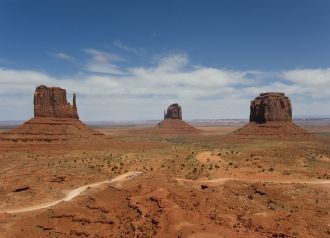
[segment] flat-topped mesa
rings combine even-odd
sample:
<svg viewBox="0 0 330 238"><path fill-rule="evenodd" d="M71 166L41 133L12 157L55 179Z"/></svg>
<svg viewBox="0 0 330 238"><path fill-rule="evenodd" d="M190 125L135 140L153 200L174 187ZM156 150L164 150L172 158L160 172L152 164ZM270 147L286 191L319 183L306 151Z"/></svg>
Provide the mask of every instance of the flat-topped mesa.
<svg viewBox="0 0 330 238"><path fill-rule="evenodd" d="M58 87L49 87L42 85L36 88L34 95L34 117L47 117L66 118L70 118L79 119L76 103L76 96L77 95L73 94L73 105L67 102L66 94L66 90Z"/></svg>
<svg viewBox="0 0 330 238"><path fill-rule="evenodd" d="M168 109L164 111L164 120L167 119L175 119L182 120L182 111L181 106L177 103L173 104L172 104L167 108Z"/></svg>
<svg viewBox="0 0 330 238"><path fill-rule="evenodd" d="M251 101L250 108L250 122L262 123L274 121L291 122L292 120L292 109L290 100L284 93L272 92L265 93L261 93L260 96L256 97L255 100Z"/></svg>

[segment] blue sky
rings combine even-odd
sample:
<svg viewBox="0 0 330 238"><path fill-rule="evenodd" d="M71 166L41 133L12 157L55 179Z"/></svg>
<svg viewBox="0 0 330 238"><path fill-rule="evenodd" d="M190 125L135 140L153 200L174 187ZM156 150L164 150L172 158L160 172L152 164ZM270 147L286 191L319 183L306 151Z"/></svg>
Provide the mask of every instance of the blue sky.
<svg viewBox="0 0 330 238"><path fill-rule="evenodd" d="M330 89L330 34L330 1L323 0L315 1L294 0L286 1L245 0L171 1L142 1L42 0L1 0L0 8L0 120L17 119L26 119L32 116L32 97L34 88L40 84L65 87L69 93L77 92L80 116L84 120L114 120L157 119L162 117L162 111L169 103L176 102L182 104L185 118L248 118L249 108L249 101L263 91L283 91L292 98L294 115L330 115Z"/></svg>

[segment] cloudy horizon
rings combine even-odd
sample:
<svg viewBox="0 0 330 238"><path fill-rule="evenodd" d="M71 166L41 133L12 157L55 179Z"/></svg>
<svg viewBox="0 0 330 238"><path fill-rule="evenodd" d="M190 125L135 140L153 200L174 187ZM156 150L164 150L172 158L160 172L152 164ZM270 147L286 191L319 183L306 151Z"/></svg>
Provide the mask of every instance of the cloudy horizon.
<svg viewBox="0 0 330 238"><path fill-rule="evenodd" d="M69 10L75 7L69 4L67 12L61 12L61 19L57 18L62 5L50 6L40 3L38 7L49 15L42 15L44 23L38 21L41 16L37 14L32 17L29 11L34 10L24 3L5 1L1 11L4 19L0 24L3 34L0 40L0 121L11 120L26 120L33 116L33 92L38 85L55 86L66 89L68 102L72 102L72 93L77 92L77 101L80 118L85 121L101 121L162 119L163 111L169 104L178 103L182 106L184 119L248 119L250 101L264 91L283 92L290 97L293 108L293 116L330 116L330 83L329 44L330 34L326 27L330 19L326 14L326 9L330 9L330 5L325 2L318 5L309 2L309 8L303 8L296 4L281 2L272 6L264 5L259 1L226 14L219 15L213 11L210 16L203 12L211 11L211 6L199 6L195 3L188 7L184 22L171 23L164 22L159 7L152 4L153 14L142 19L140 14L132 10L123 13L132 18L137 17L135 22L108 21L112 28L107 27L103 20L122 19L118 12L105 12L97 6L93 6L96 10L90 13L94 22L90 23L77 13L77 23L70 18ZM170 5L167 10L175 20L181 19L179 13L186 6L178 4ZM235 4L211 2L218 10L234 8ZM277 13L284 17L280 21L276 15L264 15L264 11L269 12L281 9L285 5L287 11ZM252 19L246 20L243 10L247 6L254 14ZM197 21L193 17L199 7L203 8L200 13L206 19ZM139 33L133 31L136 23L144 26ZM87 14L89 5L82 4L82 11ZM124 9L125 4L116 3L117 9ZM15 10L9 15L5 12L6 8ZM302 20L307 14L310 18L308 22ZM295 18L292 17L289 10L295 11ZM56 19L63 28L52 22ZM106 4L111 11L111 4ZM14 17L16 21L8 21ZM257 22L262 18L264 22ZM150 17L154 20L151 24Z"/></svg>
<svg viewBox="0 0 330 238"><path fill-rule="evenodd" d="M189 57L183 53L176 54L172 53L158 59L158 62L146 67L121 67L115 63L122 60L119 56L113 56L108 52L92 49L88 49L89 58L85 66L77 75L58 77L43 72L32 70L21 70L5 68L0 68L0 92L2 96L0 102L2 108L7 108L7 114L11 117L2 116L1 120L20 119L31 117L33 112L32 101L34 90L38 85L55 86L65 88L68 93L67 97L71 102L72 92L76 92L78 99L78 107L81 117L85 120L144 120L161 118L163 110L170 104L176 102L182 105L185 119L209 119L248 118L249 112L249 102L260 93L269 91L284 92L291 98L294 110L294 115L326 115L322 109L328 106L330 96L329 89L330 69L296 69L276 72L251 70L241 71L193 65L189 63ZM14 113L17 109L24 110L24 116L19 113ZM69 60L65 56L62 60Z"/></svg>

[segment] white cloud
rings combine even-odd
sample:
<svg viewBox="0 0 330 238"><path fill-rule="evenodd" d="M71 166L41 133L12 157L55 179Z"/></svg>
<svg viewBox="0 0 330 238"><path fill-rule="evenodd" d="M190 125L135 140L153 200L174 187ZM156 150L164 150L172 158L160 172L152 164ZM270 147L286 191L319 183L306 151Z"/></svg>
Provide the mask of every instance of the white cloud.
<svg viewBox="0 0 330 238"><path fill-rule="evenodd" d="M94 50L88 50L92 57L86 66L90 72L98 73L81 74L71 77L54 77L40 72L24 70L0 69L0 106L6 113L1 113L0 120L29 118L32 114L32 98L35 87L41 84L66 88L70 94L74 91L78 94L78 104L80 116L84 120L114 120L153 119L162 118L162 112L170 103L177 102L183 105L184 118L247 118L249 111L249 101L262 92L269 91L281 91L286 93L292 100L295 115L322 114L330 114L329 101L330 96L329 83L329 69L306 69L281 72L243 71L197 66L190 66L188 56L183 54L171 54L160 59L154 67L131 67L122 69L115 68L111 69L109 65L111 61L106 53ZM93 62L97 68L92 70ZM120 71L116 73L108 73L116 70ZM317 83L310 81L316 79ZM26 112L26 107L31 109ZM100 66L106 66L103 70Z"/></svg>
<svg viewBox="0 0 330 238"><path fill-rule="evenodd" d="M121 68L113 63L114 62L121 62L126 60L124 58L120 56L115 54L111 54L107 52L100 51L95 49L84 49L83 51L89 55L92 58L88 60L85 70L90 72L97 73L108 74L112 74L117 75L124 74L124 71L120 69Z"/></svg>
<svg viewBox="0 0 330 238"><path fill-rule="evenodd" d="M297 83L302 85L318 87L319 88L327 86L328 88L330 85L330 68L325 68L327 69L300 69L287 71L282 73L282 76L286 79L294 83Z"/></svg>
<svg viewBox="0 0 330 238"><path fill-rule="evenodd" d="M58 59L67 60L71 60L75 59L74 57L62 52L58 52L56 53L48 53L49 56L50 54L50 56Z"/></svg>
<svg viewBox="0 0 330 238"><path fill-rule="evenodd" d="M111 61L112 62L116 62L125 61L125 60L122 56L115 54L110 53L101 51L99 50L88 48L90 49L84 49L83 51L90 55L94 61L101 63L106 63Z"/></svg>
<svg viewBox="0 0 330 238"><path fill-rule="evenodd" d="M132 53L138 55L142 54L143 52L143 50L141 49L136 49L132 47L130 47L120 41L116 40L118 41L113 41L112 44L118 48L127 52Z"/></svg>
<svg viewBox="0 0 330 238"><path fill-rule="evenodd" d="M50 76L46 74L34 71L24 70L19 70L1 69L0 67L0 96L5 95L13 95L22 94L33 91L35 86L41 84L52 85L56 85L60 83L57 79Z"/></svg>
<svg viewBox="0 0 330 238"><path fill-rule="evenodd" d="M289 81L290 85L287 86L289 91L290 89L292 93L297 93L304 94L309 97L330 97L330 67L325 69L301 69L286 71L281 73L281 77Z"/></svg>
<svg viewBox="0 0 330 238"><path fill-rule="evenodd" d="M94 73L110 74L119 75L124 74L124 72L117 66L113 64L107 63L95 63L91 62L87 64L86 70L87 71Z"/></svg>
<svg viewBox="0 0 330 238"><path fill-rule="evenodd" d="M181 69L188 64L189 61L187 56L184 54L171 54L171 55L161 58L157 68L158 71L171 72L175 72Z"/></svg>

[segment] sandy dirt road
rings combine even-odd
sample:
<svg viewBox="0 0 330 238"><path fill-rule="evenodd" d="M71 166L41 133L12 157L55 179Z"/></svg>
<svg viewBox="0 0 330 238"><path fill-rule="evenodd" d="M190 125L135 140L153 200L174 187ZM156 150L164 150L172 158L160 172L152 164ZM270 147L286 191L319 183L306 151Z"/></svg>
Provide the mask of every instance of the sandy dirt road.
<svg viewBox="0 0 330 238"><path fill-rule="evenodd" d="M286 184L302 184L321 185L330 185L330 180L273 180L251 179L231 178L222 178L206 180L193 180L178 178L176 178L176 181L180 182L184 182L194 184L203 184L201 183L210 184L222 184L228 181L232 181L249 182L260 182L267 183Z"/></svg>
<svg viewBox="0 0 330 238"><path fill-rule="evenodd" d="M114 183L119 185L117 186L121 186L121 183L125 181L129 180L141 175L143 173L141 172L136 171L132 172L128 172L124 174L122 174L112 179L95 183L85 185L71 190L67 192L65 196L61 199L49 202L36 205L27 207L0 211L0 213L11 213L9 214L27 212L51 207L60 203L70 201L85 191L90 188L98 187L104 184L112 184Z"/></svg>

